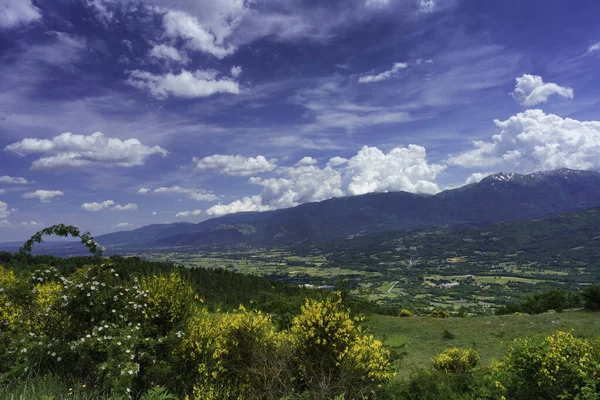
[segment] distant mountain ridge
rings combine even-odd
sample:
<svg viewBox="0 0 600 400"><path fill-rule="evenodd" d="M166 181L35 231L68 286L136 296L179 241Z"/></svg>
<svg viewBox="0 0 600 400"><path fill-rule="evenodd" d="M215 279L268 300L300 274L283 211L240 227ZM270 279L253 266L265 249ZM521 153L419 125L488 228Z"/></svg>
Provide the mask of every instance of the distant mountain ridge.
<svg viewBox="0 0 600 400"><path fill-rule="evenodd" d="M566 169L527 174L501 173L488 176L479 182L433 195L414 194L405 192L375 193L358 196L335 198L316 203L306 203L293 208L264 212L239 213L211 219L197 224L177 224L151 225L127 232L118 232L97 237L102 245L223 246L245 243L255 245L282 245L300 242L329 240L376 232L434 226L475 226L493 223L540 218L600 206L600 173Z"/></svg>

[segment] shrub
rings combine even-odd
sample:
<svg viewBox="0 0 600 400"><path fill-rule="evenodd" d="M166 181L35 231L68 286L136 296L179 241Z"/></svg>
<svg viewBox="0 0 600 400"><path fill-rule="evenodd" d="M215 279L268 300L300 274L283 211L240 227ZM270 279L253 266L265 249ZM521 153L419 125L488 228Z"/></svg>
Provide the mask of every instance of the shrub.
<svg viewBox="0 0 600 400"><path fill-rule="evenodd" d="M600 392L600 343L574 337L572 333L558 331L553 334L544 338L538 337L517 340L510 346L509 351L499 365L500 380L506 389L508 398L517 400L526 399L586 399L598 398L596 394ZM585 397L591 394L592 397Z"/></svg>
<svg viewBox="0 0 600 400"><path fill-rule="evenodd" d="M436 370L449 373L454 373L467 371L475 367L479 359L478 353L472 349L460 349L455 347L444 351L432 359L433 366Z"/></svg>
<svg viewBox="0 0 600 400"><path fill-rule="evenodd" d="M322 301L307 299L300 314L293 319L291 331L296 348L296 358L301 388L315 394L319 398L330 398L343 393L349 398L355 398L371 390L391 377L389 358L389 352L384 349L381 342L365 335L360 325L361 320L351 317L348 309L343 306L340 294L335 294Z"/></svg>
<svg viewBox="0 0 600 400"><path fill-rule="evenodd" d="M412 317L413 315L414 314L410 311L405 309L402 309L399 314L399 317Z"/></svg>
<svg viewBox="0 0 600 400"><path fill-rule="evenodd" d="M290 341L285 333L276 332L270 316L257 311L248 311L242 306L236 312L222 315L212 314L204 311L189 322L177 354L182 361L180 368L181 377L192 385L194 398L212 399L231 398L251 398L258 397L279 398L289 389L292 379L290 368L291 352L289 348Z"/></svg>
<svg viewBox="0 0 600 400"><path fill-rule="evenodd" d="M449 318L450 316L450 314L443 310L435 309L427 316L434 318Z"/></svg>
<svg viewBox="0 0 600 400"><path fill-rule="evenodd" d="M442 338L446 340L451 340L455 338L455 334L454 334L450 331L446 329L443 331Z"/></svg>
<svg viewBox="0 0 600 400"><path fill-rule="evenodd" d="M581 294L584 301L584 308L588 310L595 311L600 310L600 285L593 285L586 288Z"/></svg>

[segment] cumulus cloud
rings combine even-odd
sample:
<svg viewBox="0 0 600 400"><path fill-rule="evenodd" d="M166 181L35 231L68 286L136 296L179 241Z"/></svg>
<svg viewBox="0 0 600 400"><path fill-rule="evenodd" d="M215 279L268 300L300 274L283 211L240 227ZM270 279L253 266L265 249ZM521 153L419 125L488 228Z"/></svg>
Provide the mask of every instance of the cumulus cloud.
<svg viewBox="0 0 600 400"><path fill-rule="evenodd" d="M0 201L0 219L4 219L8 217L11 214L12 210L8 209L8 204L4 202Z"/></svg>
<svg viewBox="0 0 600 400"><path fill-rule="evenodd" d="M600 169L600 121L580 121L551 114L546 114L541 110L528 110L504 121L494 120L499 132L493 135L490 142L478 141L473 142L475 148L451 157L447 160L450 164L468 167L482 167L497 166L510 171L526 173L538 170L551 170L559 168L584 169Z"/></svg>
<svg viewBox="0 0 600 400"><path fill-rule="evenodd" d="M510 94L520 104L524 106L532 106L541 103L546 102L549 97L554 94L571 99L574 97L574 92L572 88L560 86L554 83L544 83L542 77L536 75L524 74L523 76L516 78L516 86L514 92Z"/></svg>
<svg viewBox="0 0 600 400"><path fill-rule="evenodd" d="M28 181L24 178L20 177L14 177L8 176L4 175L6 176L0 176L0 183L4 184L17 185L25 185L33 183Z"/></svg>
<svg viewBox="0 0 600 400"><path fill-rule="evenodd" d="M31 199L37 198L41 203L48 203L52 201L56 197L65 195L62 191L54 190L35 190L37 191L25 193L21 196L22 198Z"/></svg>
<svg viewBox="0 0 600 400"><path fill-rule="evenodd" d="M189 198L193 200L200 201L213 201L218 199L218 197L212 193L202 189L183 188L178 186L173 186L169 187L160 187L152 191L151 189L143 188L139 189L137 193L142 195L151 193L152 192L156 194L185 194Z"/></svg>
<svg viewBox="0 0 600 400"><path fill-rule="evenodd" d="M207 97L219 93L240 94L239 84L229 78L217 79L217 72L210 70L198 70L191 72L184 69L178 74L169 72L163 75L157 75L147 72L139 70L130 71L129 84L141 90L148 90L152 96L158 99L167 99L169 96L187 98L196 98Z"/></svg>
<svg viewBox="0 0 600 400"><path fill-rule="evenodd" d="M595 52L600 51L600 41L589 46L588 51L589 52Z"/></svg>
<svg viewBox="0 0 600 400"><path fill-rule="evenodd" d="M426 159L426 151L422 146L410 145L405 148L394 148L387 154L375 147L364 147L352 158L333 157L323 169L311 163L299 163L292 167L281 167L274 171L275 176L270 178L250 177L249 183L263 187L261 194L241 199L226 205L220 204L207 210L208 215L221 215L234 212L247 211L264 211L295 206L303 203L320 201L335 197L364 194L373 192L402 191L425 193L436 193L441 191L435 182L437 175L446 169L445 165L429 164ZM307 156L308 161L313 160Z"/></svg>
<svg viewBox="0 0 600 400"><path fill-rule="evenodd" d="M465 184L471 184L480 182L482 179L493 174L494 173L488 172L475 172L477 173L473 173L466 179Z"/></svg>
<svg viewBox="0 0 600 400"><path fill-rule="evenodd" d="M335 167L338 166L345 164L348 162L348 159L342 157L337 156L330 158L330 159L327 164L329 166Z"/></svg>
<svg viewBox="0 0 600 400"><path fill-rule="evenodd" d="M312 165L317 164L318 161L315 159L309 156L305 156L307 157L304 157L296 163L296 166L307 165Z"/></svg>
<svg viewBox="0 0 600 400"><path fill-rule="evenodd" d="M211 216L218 216L241 212L253 212L274 210L276 208L271 206L262 204L262 197L258 195L256 196L244 197L243 199L234 201L234 202L227 204L219 204L212 207L207 210L206 213Z"/></svg>
<svg viewBox="0 0 600 400"><path fill-rule="evenodd" d="M0 28L5 29L13 28L22 25L27 24L40 19L42 17L41 12L38 8L34 6L31 0L2 0L0 3Z"/></svg>
<svg viewBox="0 0 600 400"><path fill-rule="evenodd" d="M370 83L383 81L392 78L398 74L398 72L408 67L408 64L400 62L393 64L392 69L375 75L368 75L360 77L358 81L360 83Z"/></svg>
<svg viewBox="0 0 600 400"><path fill-rule="evenodd" d="M198 209L190 211L188 211L178 212L175 217L178 218L186 217L191 216L196 216L201 214L202 210Z"/></svg>
<svg viewBox="0 0 600 400"><path fill-rule="evenodd" d="M426 159L426 148L415 145L410 145L405 148L394 148L387 154L375 147L364 146L357 154L348 161L344 171L345 175L350 177L350 183L347 190L350 195L359 195L373 192L402 191L434 194L440 190L435 181L438 174L445 170L446 166L437 164L429 164Z"/></svg>
<svg viewBox="0 0 600 400"><path fill-rule="evenodd" d="M82 210L93 212L96 212L108 209L115 211L130 211L137 210L138 208L137 204L131 203L125 205L121 205L115 204L114 200L106 200L102 202L83 203L81 207Z"/></svg>
<svg viewBox="0 0 600 400"><path fill-rule="evenodd" d="M233 66L230 71L232 76L235 78L239 77L243 71L242 67L240 66Z"/></svg>
<svg viewBox="0 0 600 400"><path fill-rule="evenodd" d="M165 60L179 63L186 64L190 61L186 53L182 51L181 52L175 48L171 46L163 44L155 45L150 51L149 56L159 60Z"/></svg>
<svg viewBox="0 0 600 400"><path fill-rule="evenodd" d="M181 39L185 41L186 47L212 55L219 59L222 59L232 54L236 51L235 47L231 45L225 46L217 42L217 38L199 22L197 18L182 11L169 10L163 17L163 25L165 37L176 40Z"/></svg>
<svg viewBox="0 0 600 400"><path fill-rule="evenodd" d="M222 155L216 154L201 159L193 158L193 160L196 164L196 170L201 171L214 171L231 176L246 176L273 171L277 167L275 159L267 160L264 156L260 155L256 157L246 157L239 155Z"/></svg>
<svg viewBox="0 0 600 400"><path fill-rule="evenodd" d="M133 224L126 222L121 222L116 225L117 228L125 228L132 227L133 225Z"/></svg>
<svg viewBox="0 0 600 400"><path fill-rule="evenodd" d="M166 158L167 151L159 146L152 147L144 145L137 139L128 139L123 141L117 138L107 138L100 131L90 135L77 135L67 132L50 139L27 138L6 146L5 150L23 156L36 153L47 155L31 163L33 169L46 169L62 167L78 167L93 164L112 164L124 167L143 165L148 157L156 153Z"/></svg>

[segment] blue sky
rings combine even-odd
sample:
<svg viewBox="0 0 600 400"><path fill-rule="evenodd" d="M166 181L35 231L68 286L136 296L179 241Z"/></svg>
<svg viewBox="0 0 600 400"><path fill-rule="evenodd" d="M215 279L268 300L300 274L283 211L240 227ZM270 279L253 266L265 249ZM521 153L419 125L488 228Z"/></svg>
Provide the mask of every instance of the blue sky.
<svg viewBox="0 0 600 400"><path fill-rule="evenodd" d="M487 174L503 171L526 173L565 167L600 171L600 3L593 1L534 0L526 1L423 0L0 0L0 241L23 240L44 226L62 222L76 225L96 235L156 223L184 221L193 223L230 212L271 210L338 196L402 190L429 194L479 180Z"/></svg>

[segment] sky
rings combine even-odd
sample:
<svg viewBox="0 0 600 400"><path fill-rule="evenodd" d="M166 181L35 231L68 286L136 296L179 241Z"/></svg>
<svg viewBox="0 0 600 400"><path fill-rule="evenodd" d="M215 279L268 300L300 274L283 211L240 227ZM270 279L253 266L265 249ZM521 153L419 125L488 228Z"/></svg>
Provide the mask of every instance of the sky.
<svg viewBox="0 0 600 400"><path fill-rule="evenodd" d="M433 194L479 180L496 171L524 173L561 168L600 170L600 3L596 0L569 2L562 0L73 0L0 0L0 242L24 240L45 226L61 223L73 224L96 235L158 223L197 222L234 212L272 210L335 197L393 191Z"/></svg>

